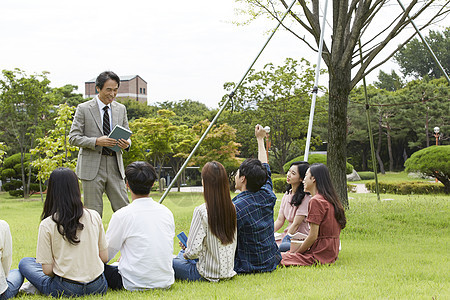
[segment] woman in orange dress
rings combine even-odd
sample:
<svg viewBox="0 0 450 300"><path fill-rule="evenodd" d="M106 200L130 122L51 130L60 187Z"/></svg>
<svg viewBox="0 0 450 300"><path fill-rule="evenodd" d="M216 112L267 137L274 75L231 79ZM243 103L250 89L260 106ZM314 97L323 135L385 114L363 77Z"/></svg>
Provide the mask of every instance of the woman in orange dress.
<svg viewBox="0 0 450 300"><path fill-rule="evenodd" d="M281 265L287 266L298 265L331 264L335 262L338 256L339 250L339 238L341 229L345 228L346 222L345 212L343 207L332 184L329 172L327 168L324 164L312 164L306 173L304 181L304 189L312 195L309 204L307 221L310 225L310 231L308 237L300 244L296 247L291 244L291 250L282 254L282 258Z"/></svg>

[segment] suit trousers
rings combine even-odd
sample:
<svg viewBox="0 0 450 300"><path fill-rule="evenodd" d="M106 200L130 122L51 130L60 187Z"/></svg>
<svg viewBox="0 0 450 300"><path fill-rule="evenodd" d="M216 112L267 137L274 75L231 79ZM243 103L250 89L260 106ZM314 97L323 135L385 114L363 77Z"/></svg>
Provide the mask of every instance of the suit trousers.
<svg viewBox="0 0 450 300"><path fill-rule="evenodd" d="M102 155L100 164L97 176L92 180L81 180L83 189L84 206L87 208L96 210L102 217L103 207L103 193L105 192L111 204L112 209L114 212L123 207L128 205L129 201L124 179L122 179L119 170L116 156L112 156Z"/></svg>

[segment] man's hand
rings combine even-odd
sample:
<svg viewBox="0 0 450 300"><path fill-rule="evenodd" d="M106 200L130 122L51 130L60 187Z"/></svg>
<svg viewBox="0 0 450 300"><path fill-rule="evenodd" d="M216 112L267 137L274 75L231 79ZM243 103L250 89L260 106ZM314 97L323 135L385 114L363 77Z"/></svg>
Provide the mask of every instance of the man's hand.
<svg viewBox="0 0 450 300"><path fill-rule="evenodd" d="M263 139L265 138L267 134L263 127L261 125L257 124L255 127L255 135L257 139Z"/></svg>
<svg viewBox="0 0 450 300"><path fill-rule="evenodd" d="M98 137L96 141L96 145L97 145L105 147L111 147L119 143L118 142L118 141L112 138L108 138L107 136L100 136L102 137Z"/></svg>
<svg viewBox="0 0 450 300"><path fill-rule="evenodd" d="M117 142L117 144L122 150L123 148L123 150L128 148L129 146L129 142L127 140L123 139L119 139Z"/></svg>

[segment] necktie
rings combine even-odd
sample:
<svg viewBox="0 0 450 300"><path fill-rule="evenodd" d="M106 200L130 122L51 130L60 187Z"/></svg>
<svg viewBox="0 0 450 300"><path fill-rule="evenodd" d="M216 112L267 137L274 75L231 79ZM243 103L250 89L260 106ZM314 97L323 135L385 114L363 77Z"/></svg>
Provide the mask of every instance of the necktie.
<svg viewBox="0 0 450 300"><path fill-rule="evenodd" d="M103 121L103 132L105 136L109 135L110 131L110 123L109 114L108 110L109 108L110 107L106 106L102 109L104 110Z"/></svg>
<svg viewBox="0 0 450 300"><path fill-rule="evenodd" d="M111 131L110 126L109 112L108 111L109 107L107 106L106 106L102 109L104 110L103 121L103 134L107 136L110 132ZM103 154L110 155L113 153L111 149L104 147L103 146L102 153Z"/></svg>

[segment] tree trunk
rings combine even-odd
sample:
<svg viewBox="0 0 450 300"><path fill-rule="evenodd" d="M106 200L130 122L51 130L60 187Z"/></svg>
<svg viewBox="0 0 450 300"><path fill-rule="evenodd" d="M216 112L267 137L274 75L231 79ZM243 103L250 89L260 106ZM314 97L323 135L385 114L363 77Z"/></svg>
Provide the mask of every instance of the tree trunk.
<svg viewBox="0 0 450 300"><path fill-rule="evenodd" d="M388 121L386 125L387 135L387 142L389 158L389 171L392 172L394 171L394 163L392 149L391 134L390 136L391 129L389 124Z"/></svg>
<svg viewBox="0 0 450 300"><path fill-rule="evenodd" d="M330 74L329 87L330 94L329 99L329 113L328 134L327 163L330 173L333 185L345 209L349 207L347 191L346 164L346 151L347 145L346 141L347 131L347 109L350 81L350 70L348 69L340 70L336 68L334 74Z"/></svg>
<svg viewBox="0 0 450 300"><path fill-rule="evenodd" d="M378 141L376 153L376 157L378 162L381 174L385 174L385 170L383 164L383 162L380 156L381 145L382 141L382 114L380 113L378 132Z"/></svg>

